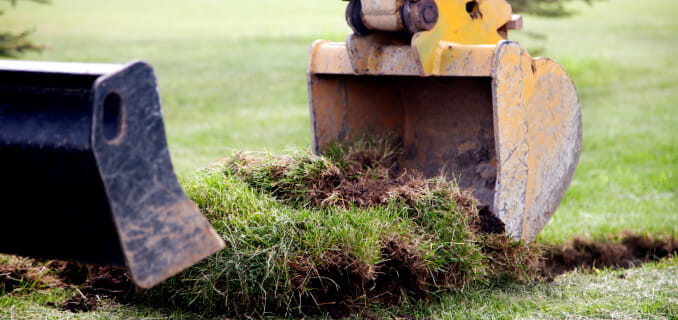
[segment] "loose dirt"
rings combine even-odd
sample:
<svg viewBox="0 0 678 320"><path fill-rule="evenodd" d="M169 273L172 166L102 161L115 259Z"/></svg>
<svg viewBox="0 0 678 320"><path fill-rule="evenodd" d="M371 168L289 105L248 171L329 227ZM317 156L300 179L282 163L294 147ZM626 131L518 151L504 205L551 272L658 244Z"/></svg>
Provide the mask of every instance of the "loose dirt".
<svg viewBox="0 0 678 320"><path fill-rule="evenodd" d="M306 257L301 256L291 260L292 283L298 290L302 299L301 303L311 311L316 304L335 318L345 317L354 312L356 307L368 301L388 305L398 305L404 297L414 300L425 300L429 298L433 279L430 271L423 264L420 254L413 245L395 238L382 241L382 262L372 266L361 264L358 260L339 251L329 252L321 256L321 261L311 261ZM125 303L134 303L135 288L124 270L110 267L92 266L66 262L53 261L45 265L23 258L15 258L8 263L0 265L0 294L16 294L21 286L31 282L34 289L70 286L78 289L78 294L56 307L73 312L84 312L96 310L108 302ZM584 271L600 268L629 268L639 266L643 263L674 257L678 252L678 238L657 238L629 233L625 233L613 241L592 242L584 239L576 239L567 245L546 247L541 266L538 270L546 281L552 280L559 275L576 269ZM502 259L509 259L513 256L525 256L512 254L510 250L526 250L519 247L508 248L501 241L494 244L495 258L500 266ZM534 265L535 261L525 261L525 265ZM372 317L368 312L365 319Z"/></svg>
<svg viewBox="0 0 678 320"><path fill-rule="evenodd" d="M81 282L83 274L86 274L85 281L78 284L78 294L63 303L58 308L74 312L83 312L96 310L108 302L125 303L131 298L135 290L135 288L125 270L118 268L103 266L84 266L80 264L65 263L72 266L65 269L73 272L63 272L62 274L66 278L76 279Z"/></svg>
<svg viewBox="0 0 678 320"><path fill-rule="evenodd" d="M544 258L543 274L547 279L551 279L561 274L577 269L586 271L596 268L627 268L636 267L645 262L657 261L678 254L678 239L672 237L662 239L629 233L625 233L616 241L593 242L579 238L564 246L547 248Z"/></svg>

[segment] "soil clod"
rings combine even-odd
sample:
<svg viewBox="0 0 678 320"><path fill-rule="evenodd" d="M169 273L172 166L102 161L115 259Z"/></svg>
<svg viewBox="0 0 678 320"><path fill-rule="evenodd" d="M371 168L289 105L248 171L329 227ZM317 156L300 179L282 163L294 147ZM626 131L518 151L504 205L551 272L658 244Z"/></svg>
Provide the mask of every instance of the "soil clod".
<svg viewBox="0 0 678 320"><path fill-rule="evenodd" d="M313 261L309 257L301 256L290 261L290 268L293 274L291 283L301 298L300 303L304 312L312 313L319 307L336 319L348 317L352 312L357 298L363 296L365 284L375 275L369 266L363 264L357 259L341 251L330 251L321 254L318 261Z"/></svg>
<svg viewBox="0 0 678 320"><path fill-rule="evenodd" d="M124 269L104 266L85 265L78 263L57 261L51 264L61 277L63 282L76 287L77 294L58 306L61 310L75 312L73 313L95 311L107 302L123 303L128 301L135 288Z"/></svg>
<svg viewBox="0 0 678 320"><path fill-rule="evenodd" d="M396 305L407 300L414 301L423 300L429 298L428 287L431 282L431 271L426 266L423 258L420 252L413 244L405 242L397 238L394 237L384 240L382 247L382 256L383 262L376 265L376 272L378 275L372 282L368 284L370 298L385 305Z"/></svg>
<svg viewBox="0 0 678 320"><path fill-rule="evenodd" d="M482 233L497 234L503 234L505 231L505 224L497 217L490 211L488 207L481 207L478 211L479 224L479 228Z"/></svg>

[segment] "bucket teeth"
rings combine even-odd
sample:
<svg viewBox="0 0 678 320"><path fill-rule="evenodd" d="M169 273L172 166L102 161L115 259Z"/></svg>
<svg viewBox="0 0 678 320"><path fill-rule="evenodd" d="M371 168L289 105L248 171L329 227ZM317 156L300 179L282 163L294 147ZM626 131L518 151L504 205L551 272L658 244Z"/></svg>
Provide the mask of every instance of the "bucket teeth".
<svg viewBox="0 0 678 320"><path fill-rule="evenodd" d="M185 195L174 173L167 145L155 78L152 68L144 62L134 62L125 66L113 65L0 61L0 174L3 178L0 194L4 224L11 227L0 233L0 252L37 257L69 260L126 267L135 283L144 288L149 288L222 248L223 242L197 208Z"/></svg>

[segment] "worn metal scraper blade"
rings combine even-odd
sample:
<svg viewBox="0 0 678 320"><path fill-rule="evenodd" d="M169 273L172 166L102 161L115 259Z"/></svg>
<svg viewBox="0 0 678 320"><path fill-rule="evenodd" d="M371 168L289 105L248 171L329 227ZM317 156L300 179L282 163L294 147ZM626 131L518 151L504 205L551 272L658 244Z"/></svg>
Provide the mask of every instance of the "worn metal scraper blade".
<svg viewBox="0 0 678 320"><path fill-rule="evenodd" d="M127 65L81 64L36 62L0 61L0 198L4 231L0 235L0 252L36 257L71 260L100 264L125 266L138 287L149 288L179 272L223 247L223 241L185 194L174 173L168 150L155 76L151 66L143 62L133 62Z"/></svg>

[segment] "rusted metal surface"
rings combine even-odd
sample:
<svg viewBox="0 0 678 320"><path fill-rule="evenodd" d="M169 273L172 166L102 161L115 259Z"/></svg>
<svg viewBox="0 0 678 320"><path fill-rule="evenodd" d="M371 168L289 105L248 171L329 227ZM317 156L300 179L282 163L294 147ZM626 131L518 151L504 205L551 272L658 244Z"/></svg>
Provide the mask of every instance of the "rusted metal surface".
<svg viewBox="0 0 678 320"><path fill-rule="evenodd" d="M185 195L173 171L167 146L156 83L152 68L147 63L135 62L126 66L0 61L0 174L3 180L0 190L4 230L0 235L0 252L29 256L70 260L127 267L137 286L148 288L186 268L223 247L223 242L197 208Z"/></svg>
<svg viewBox="0 0 678 320"><path fill-rule="evenodd" d="M507 30L519 30L523 29L523 19L522 15L513 14L511 19L505 26Z"/></svg>
<svg viewBox="0 0 678 320"><path fill-rule="evenodd" d="M552 60L543 58L533 60L533 66L535 81L533 94L527 97L529 130L528 135L530 151L529 166L530 174L528 179L526 209L523 228L523 238L534 239L551 218L562 200L572 180L579 160L583 130L581 108L574 84L563 68Z"/></svg>
<svg viewBox="0 0 678 320"><path fill-rule="evenodd" d="M435 2L439 10L438 23L431 30L417 33L411 39L389 32L351 35L346 43L317 41L313 46L309 68L309 91L314 148L315 152L322 152L324 146L333 141L349 142L366 134L389 135L405 148L397 163L401 170L416 169L430 177L443 173L451 179L456 179L461 187L472 190L485 207L504 222L506 230L513 237L532 241L553 215L570 183L577 165L581 148L581 110L575 87L566 72L552 60L534 59L516 42L505 41L509 30L522 27L522 17L511 14L510 6L503 0L470 1L466 0L439 1ZM361 0L364 7L370 0Z"/></svg>
<svg viewBox="0 0 678 320"><path fill-rule="evenodd" d="M375 31L380 31L406 33L412 34L432 29L435 25L438 19L438 9L435 0L353 0L348 3L346 14L346 18L349 25L355 33L363 36Z"/></svg>
<svg viewBox="0 0 678 320"><path fill-rule="evenodd" d="M527 182L530 172L529 165L529 142L527 137L529 124L527 120L527 107L525 102L524 81L524 72L530 72L531 60L522 55L523 50L520 46L505 43L499 47L493 77L493 103L496 115L495 132L498 154L497 170L498 174L497 184L494 204L492 212L504 222L507 232L517 237L523 238L523 226L527 197Z"/></svg>
<svg viewBox="0 0 678 320"><path fill-rule="evenodd" d="M433 0L406 0L403 6L402 13L404 26L407 31L412 34L424 31L431 30L437 23L439 16L438 8L436 2Z"/></svg>
<svg viewBox="0 0 678 320"><path fill-rule="evenodd" d="M362 77L319 75L311 81L312 98L322 97L322 102L313 101L314 105L322 103L323 108L312 108L313 128L317 138L316 151L321 152L323 146L333 141L348 142L366 133L384 136L393 136L404 148L398 162L400 170L415 169L430 177L443 173L455 178L462 187L475 189L475 195L485 203L492 203L496 177L491 82L490 78L473 78L455 77L425 78L372 76ZM469 94L458 94L463 91Z"/></svg>

